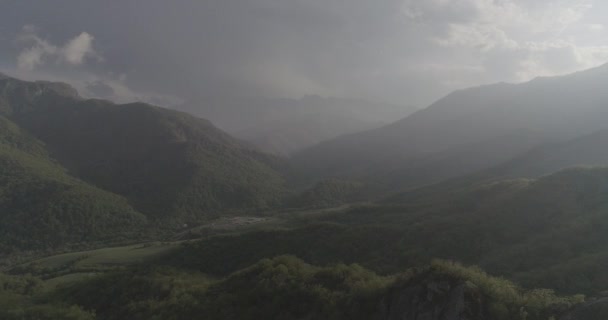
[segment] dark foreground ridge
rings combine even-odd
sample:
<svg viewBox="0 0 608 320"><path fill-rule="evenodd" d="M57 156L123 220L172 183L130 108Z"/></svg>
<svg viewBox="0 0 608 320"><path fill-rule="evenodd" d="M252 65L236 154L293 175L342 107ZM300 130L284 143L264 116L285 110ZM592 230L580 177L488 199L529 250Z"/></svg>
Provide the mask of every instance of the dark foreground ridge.
<svg viewBox="0 0 608 320"><path fill-rule="evenodd" d="M201 274L166 268L144 267L110 274L58 289L50 293L37 295L35 282L26 279L4 278L4 298L33 299L34 303L20 307L15 305L5 306L0 312L2 319L19 319L20 314L35 318L35 314L46 314L46 319L194 319L268 319L296 319L459 320L538 320L555 319L574 310L578 312L585 307L581 296L559 297L549 290L522 290L507 280L491 277L479 270L447 262L435 261L429 267L414 269L392 276L380 276L357 265L339 265L323 268L311 266L294 257L285 256L259 261L254 265L219 280L207 278Z"/></svg>

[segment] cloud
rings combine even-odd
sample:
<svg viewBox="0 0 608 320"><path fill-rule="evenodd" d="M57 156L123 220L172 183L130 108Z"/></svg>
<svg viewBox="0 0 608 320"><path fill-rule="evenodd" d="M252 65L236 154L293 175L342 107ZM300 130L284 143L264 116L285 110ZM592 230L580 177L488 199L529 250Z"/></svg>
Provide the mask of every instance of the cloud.
<svg viewBox="0 0 608 320"><path fill-rule="evenodd" d="M28 45L17 57L18 63L18 67L28 70L33 70L38 66L43 64L46 57L56 55L58 51L57 47L40 38L36 34L36 28L30 25L23 26L23 32L18 37L19 42Z"/></svg>
<svg viewBox="0 0 608 320"><path fill-rule="evenodd" d="M93 98L110 100L119 103L142 102L163 106L171 106L183 103L182 99L172 95L157 93L153 90L134 89L127 82L127 75L123 72L114 72L102 65L98 69L92 68L88 61L103 62L103 57L94 49L94 38L89 32L83 32L68 39L64 45L57 45L39 35L39 29L31 25L25 25L17 36L17 44L20 50L17 56L17 62L16 69L12 70L9 68L6 72L20 78L28 80L43 80L65 82L76 88L80 94L86 98ZM77 66L82 68L72 68Z"/></svg>
<svg viewBox="0 0 608 320"><path fill-rule="evenodd" d="M404 10L406 18L419 24L433 25L432 31L429 35L438 46L452 51L456 54L466 57L468 62L474 59L478 65L484 69L488 78L505 81L525 81L537 76L555 75L592 67L606 62L608 52L606 46L596 44L603 42L599 35L603 33L603 25L586 23L585 18L594 5L593 0L552 0L535 2L519 0L463 0L459 1L437 0L404 0ZM586 44L577 42L584 30L592 30L599 36L591 41L595 44Z"/></svg>
<svg viewBox="0 0 608 320"><path fill-rule="evenodd" d="M38 36L36 28L27 24L17 38L17 42L24 47L17 57L17 65L19 68L31 71L48 62L55 63L61 63L74 66L82 65L87 58L95 58L101 61L101 56L94 50L93 45L94 37L87 32L83 32L70 40L63 46L57 46Z"/></svg>
<svg viewBox="0 0 608 320"><path fill-rule="evenodd" d="M64 60L70 64L75 65L81 65L86 57L98 57L97 53L94 50L92 45L93 43L94 37L89 34L83 31L82 33L69 41L62 50L62 55Z"/></svg>
<svg viewBox="0 0 608 320"><path fill-rule="evenodd" d="M9 46L0 45L0 63L14 63L16 55L19 68L63 74L80 70L114 82L117 74L129 74L125 84L135 92L161 92L190 99L202 96L225 95L291 97L314 94L372 99L423 106L455 89L500 81L519 82L539 76L563 74L602 64L608 60L608 29L604 27L608 8L608 2L597 0L378 0L277 0L181 1L147 0L145 5L123 2L110 5L94 1L56 0L51 4L34 0L21 0L14 10L0 12L0 41L15 34L30 35L28 41L19 41L15 52ZM23 31L23 20L35 24L45 33L34 30ZM103 51L103 63L90 63L102 59L98 53ZM84 12L97 13L81 19Z"/></svg>
<svg viewBox="0 0 608 320"><path fill-rule="evenodd" d="M126 74L117 74L109 73L101 75L82 70L72 73L61 74L54 70L48 72L41 70L29 70L17 68L13 69L2 69L1 72L13 77L29 81L42 80L67 83L76 89L82 97L92 99L101 99L108 100L118 103L122 103L143 102L158 106L171 107L184 103L184 99L173 95L150 91L143 91L132 88L128 83Z"/></svg>
<svg viewBox="0 0 608 320"><path fill-rule="evenodd" d="M601 32L605 30L605 26L602 24L598 23L594 23L592 24L588 24L584 25L588 28L588 30L595 32Z"/></svg>
<svg viewBox="0 0 608 320"><path fill-rule="evenodd" d="M32 70L42 63L42 59L45 52L43 48L36 46L38 47L33 47L26 49L19 54L18 59L18 67L28 70Z"/></svg>

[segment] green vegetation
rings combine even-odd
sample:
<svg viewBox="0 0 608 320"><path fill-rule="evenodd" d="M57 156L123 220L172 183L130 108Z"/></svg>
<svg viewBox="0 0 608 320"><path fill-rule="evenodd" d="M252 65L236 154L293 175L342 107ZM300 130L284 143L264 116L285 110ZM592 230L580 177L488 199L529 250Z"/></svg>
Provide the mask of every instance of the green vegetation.
<svg viewBox="0 0 608 320"><path fill-rule="evenodd" d="M0 170L0 206L2 214L0 216L0 256L17 249L58 249L70 244L85 242L108 242L137 237L136 232L146 224L146 218L130 206L124 198L96 188L69 175L67 171L49 157L41 142L24 133L15 125L4 118L0 117Z"/></svg>
<svg viewBox="0 0 608 320"><path fill-rule="evenodd" d="M355 202L359 199L366 198L363 196L365 184L359 182L334 179L327 179L317 183L311 188L298 195L292 199L288 203L289 206L298 207L307 207L320 208L338 206L347 203Z"/></svg>
<svg viewBox="0 0 608 320"><path fill-rule="evenodd" d="M578 293L595 294L608 289L608 281L601 267L608 258L608 228L606 224L608 211L608 168L581 168L563 171L537 180L516 180L486 183L443 193L436 193L441 188L431 188L432 194L416 191L416 196L403 195L404 203L397 203L399 197L392 199L393 205L371 205L309 217L305 225L289 230L270 230L225 237L218 237L196 243L188 243L162 260L161 263L222 275L247 266L262 258L291 253L310 263L322 265L337 263L358 263L377 272L388 274L397 272L404 267L425 265L435 257L479 265L493 274L505 276L529 287L544 287L570 294Z"/></svg>
<svg viewBox="0 0 608 320"><path fill-rule="evenodd" d="M0 319L7 320L91 320L95 319L94 315L85 311L79 307L66 305L62 303L49 303L39 302L34 299L35 295L39 294L42 287L41 281L32 277L13 277L0 274Z"/></svg>
<svg viewBox="0 0 608 320"><path fill-rule="evenodd" d="M286 194L283 179L276 169L281 166L279 160L254 151L217 129L207 121L182 113L143 104L116 105L106 101L81 99L73 89L66 85L46 82L27 82L3 77L0 82L0 256L23 250L47 251L68 250L138 241L163 232L181 229L184 223L195 224L228 211L257 210L278 205Z"/></svg>
<svg viewBox="0 0 608 320"><path fill-rule="evenodd" d="M431 271L440 275L460 279L465 281L469 281L477 286L487 300L487 310L491 319L551 319L560 314L584 301L584 296L578 295L567 297L559 297L551 290L543 289L523 290L508 280L489 276L484 272L477 268L467 268L457 264L439 261L434 261L431 266Z"/></svg>
<svg viewBox="0 0 608 320"><path fill-rule="evenodd" d="M127 198L137 210L154 219L185 220L197 220L224 210L263 208L279 203L284 193L282 177L273 169L275 159L252 150L216 128L210 122L183 113L140 103L117 105L107 101L95 100L83 100L37 83L23 82L13 79L0 80L0 88L5 87L5 99L9 100L12 112L8 117L47 145L59 162L80 178L99 187Z"/></svg>
<svg viewBox="0 0 608 320"><path fill-rule="evenodd" d="M569 313L598 318L606 312L605 299L583 301L581 294L605 296L608 280L603 268L608 262L608 168L573 168L535 179L497 180L519 170L537 169L536 157L472 175L397 194L374 204L352 204L378 196L381 188L432 181L496 161L530 143L520 138L495 159L485 146L497 144L498 139L475 144L474 151L489 155L476 163L445 168L445 163L476 156L466 148L438 155L408 158L408 172L400 171L399 156L386 165L377 181L325 179L298 196L289 195L282 175L287 167L280 159L259 153L217 129L207 121L186 114L140 103L117 105L106 101L81 99L70 87L59 84L0 78L0 256L6 275L0 275L0 319L191 319L203 316L208 319L399 319L413 316L426 319L437 310L446 315L456 311L474 320L550 320ZM480 270L445 261L477 265L500 278L492 277ZM149 242L130 246L149 239L180 242ZM603 153L591 153L594 159L603 159ZM43 259L39 255L63 252ZM13 262L37 256L30 262ZM343 154L338 149L337 167ZM291 209L281 213L281 204ZM363 168L356 164L347 171Z"/></svg>
<svg viewBox="0 0 608 320"><path fill-rule="evenodd" d="M196 319L202 316L206 319L387 319L395 316L414 312L419 315L431 313L438 308L447 313L450 308L467 314L472 319L499 320L545 320L571 309L583 301L581 296L559 297L549 290L524 291L506 280L490 277L478 269L465 267L452 263L436 261L429 267L414 269L388 277L379 276L357 265L338 265L322 268L309 265L294 257L284 256L271 259L266 259L221 279L211 279L202 274L169 268L141 267L97 277L58 289L41 300L46 304L75 305L79 308L94 311L97 319ZM420 306L413 309L394 300L411 294L420 295ZM448 295L464 301L462 305L449 300Z"/></svg>
<svg viewBox="0 0 608 320"><path fill-rule="evenodd" d="M174 248L179 244L175 243L167 243L154 242L120 247L114 247L85 251L65 253L44 258L18 265L10 269L10 272L14 274L31 274L44 280L45 289L51 289L59 285L70 282L74 282L81 279L90 277L97 274L104 273L151 261Z"/></svg>

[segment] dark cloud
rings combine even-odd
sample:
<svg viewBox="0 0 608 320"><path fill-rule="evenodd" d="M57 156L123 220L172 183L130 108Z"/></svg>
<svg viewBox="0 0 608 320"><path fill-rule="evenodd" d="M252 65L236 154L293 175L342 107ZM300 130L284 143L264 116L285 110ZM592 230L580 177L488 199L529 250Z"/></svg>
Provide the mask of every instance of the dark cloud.
<svg viewBox="0 0 608 320"><path fill-rule="evenodd" d="M78 55L72 56L77 64L39 63L33 69L40 74L51 74L58 77L119 85L129 92L153 92L158 96L170 95L184 97L215 95L250 95L294 97L310 94L368 98L406 104L425 104L454 89L488 82L525 80L534 76L568 72L602 63L608 56L608 48L599 10L608 11L597 0L553 0L538 2L518 0L392 0L380 1L358 0L112 0L104 1L60 0L48 1L26 0L3 0L4 9L0 15L0 64L4 68L17 68L19 56L25 48L16 40L27 24L37 27L36 37L59 49L84 32L93 39L92 48L103 61L81 61Z"/></svg>

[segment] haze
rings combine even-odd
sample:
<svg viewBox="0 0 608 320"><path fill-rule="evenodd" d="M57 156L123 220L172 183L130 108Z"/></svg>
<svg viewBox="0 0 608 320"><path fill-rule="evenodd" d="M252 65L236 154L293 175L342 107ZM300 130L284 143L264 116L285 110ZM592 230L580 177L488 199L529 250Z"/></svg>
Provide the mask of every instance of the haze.
<svg viewBox="0 0 608 320"><path fill-rule="evenodd" d="M595 0L175 0L0 0L0 320L165 320L307 320L608 320L608 149L608 3Z"/></svg>
<svg viewBox="0 0 608 320"><path fill-rule="evenodd" d="M0 11L0 71L22 78L63 80L72 83L85 95L121 101L141 100L167 105L208 96L252 96L268 98L299 98L306 95L362 99L404 105L423 107L453 90L493 82L520 82L539 76L562 74L597 66L608 60L608 31L604 24L608 6L604 1L576 0L523 1L519 0L396 0L378 1L356 0L310 0L148 1L2 0L5 10Z"/></svg>

